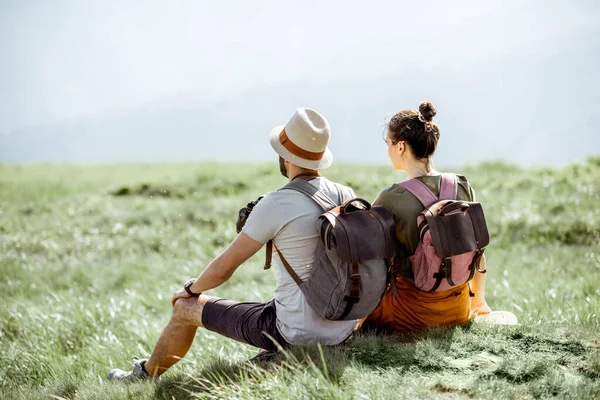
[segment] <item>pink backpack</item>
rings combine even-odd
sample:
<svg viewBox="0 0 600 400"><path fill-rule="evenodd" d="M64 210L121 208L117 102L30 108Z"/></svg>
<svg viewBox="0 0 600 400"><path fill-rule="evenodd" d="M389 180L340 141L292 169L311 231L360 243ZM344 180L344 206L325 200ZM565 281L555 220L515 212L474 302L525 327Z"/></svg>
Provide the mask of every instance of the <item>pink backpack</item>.
<svg viewBox="0 0 600 400"><path fill-rule="evenodd" d="M432 292L446 290L468 282L473 278L476 268L480 273L479 264L485 247L489 242L489 236L481 203L456 200L457 192L456 176L452 174L442 174L441 179L439 199L421 180L413 179L400 183L403 187L417 198L425 208L417 218L417 225L420 239L415 253L411 258L415 287L420 290Z"/></svg>

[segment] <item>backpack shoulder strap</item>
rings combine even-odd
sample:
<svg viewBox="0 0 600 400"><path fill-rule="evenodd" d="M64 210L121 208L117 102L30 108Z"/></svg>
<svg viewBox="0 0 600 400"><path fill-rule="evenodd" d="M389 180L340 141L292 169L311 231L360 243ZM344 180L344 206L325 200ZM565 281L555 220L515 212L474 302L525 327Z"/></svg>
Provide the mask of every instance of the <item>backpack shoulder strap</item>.
<svg viewBox="0 0 600 400"><path fill-rule="evenodd" d="M457 188L456 175L449 173L444 173L441 175L440 188L440 193L439 200L455 200L457 196Z"/></svg>
<svg viewBox="0 0 600 400"><path fill-rule="evenodd" d="M275 245L275 248L285 268L289 274L298 286L301 287L303 282L290 265L285 258L278 248Z"/></svg>
<svg viewBox="0 0 600 400"><path fill-rule="evenodd" d="M400 183L403 187L417 198L422 204L426 208L438 201L438 197L431 191L429 187L419 180L415 178Z"/></svg>
<svg viewBox="0 0 600 400"><path fill-rule="evenodd" d="M322 191L318 189L314 186L308 182L300 179L298 179L291 182L286 185L280 190L287 189L294 190L304 194L310 198L322 208L324 212L336 207L337 205Z"/></svg>
<svg viewBox="0 0 600 400"><path fill-rule="evenodd" d="M310 198L321 207L324 212L331 210L337 206L327 195L306 181L301 179L297 179L289 183L279 190L288 189L298 191ZM267 243L267 254L264 269L269 269L271 266L271 261L272 249L274 246L285 268L297 284L301 286L302 282L298 276L280 251L274 244L272 240Z"/></svg>

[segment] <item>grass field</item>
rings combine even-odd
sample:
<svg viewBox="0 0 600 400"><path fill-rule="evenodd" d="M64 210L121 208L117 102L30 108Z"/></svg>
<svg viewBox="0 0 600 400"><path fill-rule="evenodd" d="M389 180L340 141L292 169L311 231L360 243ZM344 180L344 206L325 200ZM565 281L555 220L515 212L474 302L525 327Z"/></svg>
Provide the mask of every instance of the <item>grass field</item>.
<svg viewBox="0 0 600 400"><path fill-rule="evenodd" d="M492 308L514 311L522 325L510 327L478 324L446 330L440 328L416 335L390 338L358 335L350 345L327 348L300 346L269 363L249 363L257 350L200 330L188 356L157 382L128 385L112 384L104 378L111 367L130 368L132 356L147 356L170 314L170 296L187 278L197 276L204 266L234 238L236 211L252 199L285 184L275 164L210 164L82 166L42 165L0 165L0 399L63 398L67 399L182 398L322 398L326 399L449 398L553 398L591 399L600 397L600 157L585 162L560 169L523 169L501 163L489 163L460 169L469 179L485 209L492 240L486 252L488 264L487 299ZM270 300L274 281L271 271L262 271L263 251L239 269L225 286L212 291L213 295L249 301ZM334 166L326 176L354 187L358 195L372 201L381 189L406 177L386 167Z"/></svg>

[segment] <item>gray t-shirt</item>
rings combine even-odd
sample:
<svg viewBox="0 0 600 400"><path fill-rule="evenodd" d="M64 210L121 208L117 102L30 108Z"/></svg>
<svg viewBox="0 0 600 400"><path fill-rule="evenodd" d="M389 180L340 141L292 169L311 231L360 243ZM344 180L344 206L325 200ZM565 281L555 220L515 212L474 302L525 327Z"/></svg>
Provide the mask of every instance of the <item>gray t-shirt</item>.
<svg viewBox="0 0 600 400"><path fill-rule="evenodd" d="M287 189L268 193L254 208L242 231L253 240L264 244L273 239L274 244L284 256L301 280L306 280L310 274L319 237L317 226L318 216L324 212L312 199L297 191ZM285 339L292 344L301 343L320 343L330 345L338 344L347 338L356 326L357 321L330 321L320 316L309 306L303 293L284 267L277 253L273 251L273 268L277 285L274 292L278 329ZM340 203L338 187L350 196L356 197L352 189L332 182L322 177L308 181L327 195L338 204Z"/></svg>

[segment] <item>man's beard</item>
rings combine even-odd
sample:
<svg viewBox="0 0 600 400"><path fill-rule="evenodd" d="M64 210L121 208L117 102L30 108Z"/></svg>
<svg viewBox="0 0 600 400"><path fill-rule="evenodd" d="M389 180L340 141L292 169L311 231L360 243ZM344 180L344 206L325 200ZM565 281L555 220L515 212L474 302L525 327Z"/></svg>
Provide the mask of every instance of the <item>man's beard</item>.
<svg viewBox="0 0 600 400"><path fill-rule="evenodd" d="M289 178L288 175L288 173L285 165L285 161L280 155L279 160L279 164L280 172L284 177Z"/></svg>

